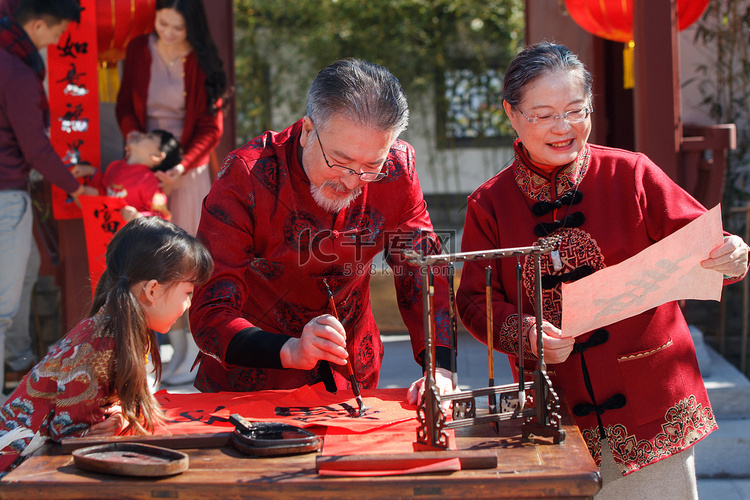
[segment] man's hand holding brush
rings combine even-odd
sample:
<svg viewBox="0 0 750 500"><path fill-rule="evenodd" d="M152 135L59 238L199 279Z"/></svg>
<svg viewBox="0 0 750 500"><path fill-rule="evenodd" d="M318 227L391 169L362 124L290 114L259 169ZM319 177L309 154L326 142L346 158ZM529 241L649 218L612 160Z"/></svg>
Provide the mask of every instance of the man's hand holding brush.
<svg viewBox="0 0 750 500"><path fill-rule="evenodd" d="M337 365L347 365L348 353L346 349L346 333L343 326L337 318L329 314L325 314L314 318L306 324L300 338L290 338L283 346L280 353L281 364L286 368L292 368L304 370L309 370L315 367L319 360L326 360Z"/></svg>

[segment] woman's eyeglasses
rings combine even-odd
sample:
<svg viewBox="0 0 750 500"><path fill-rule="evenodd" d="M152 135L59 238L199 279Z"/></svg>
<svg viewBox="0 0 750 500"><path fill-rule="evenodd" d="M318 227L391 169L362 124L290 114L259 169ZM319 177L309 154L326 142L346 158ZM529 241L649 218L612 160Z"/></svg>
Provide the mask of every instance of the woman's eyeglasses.
<svg viewBox="0 0 750 500"><path fill-rule="evenodd" d="M553 114L537 115L530 117L524 113L521 109L516 106L516 109L531 123L541 127L550 127L554 125L562 118L566 123L571 124L580 123L587 119L593 110L588 107L586 107L569 111L561 115Z"/></svg>

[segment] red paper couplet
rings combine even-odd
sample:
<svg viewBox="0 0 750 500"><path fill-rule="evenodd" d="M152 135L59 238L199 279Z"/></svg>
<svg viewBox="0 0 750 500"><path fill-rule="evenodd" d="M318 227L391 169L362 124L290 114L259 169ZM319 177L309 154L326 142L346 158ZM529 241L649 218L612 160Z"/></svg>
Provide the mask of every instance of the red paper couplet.
<svg viewBox="0 0 750 500"><path fill-rule="evenodd" d="M81 205L88 258L88 264L91 282L92 295L94 293L99 279L106 268L106 251L109 243L116 232L126 224L119 210L127 205L124 199L106 196L79 196Z"/></svg>
<svg viewBox="0 0 750 500"><path fill-rule="evenodd" d="M50 45L47 49L50 116L50 139L55 150L67 166L72 167L82 161L86 161L98 167L100 159L97 39L96 0L80 0L82 10L80 23L71 22L56 46ZM52 189L53 214L56 219L72 219L81 217L81 212L70 196L53 184ZM80 183L85 184L89 179L79 179Z"/></svg>

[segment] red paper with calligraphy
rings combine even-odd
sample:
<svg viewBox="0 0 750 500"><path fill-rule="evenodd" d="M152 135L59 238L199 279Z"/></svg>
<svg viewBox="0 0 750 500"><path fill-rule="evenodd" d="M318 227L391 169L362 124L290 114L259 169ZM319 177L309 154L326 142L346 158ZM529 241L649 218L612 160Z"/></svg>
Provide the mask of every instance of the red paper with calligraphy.
<svg viewBox="0 0 750 500"><path fill-rule="evenodd" d="M124 199L106 196L83 196L79 197L82 212L92 293L94 293L99 279L106 268L106 251L109 243L117 230L126 224L119 210L127 205Z"/></svg>
<svg viewBox="0 0 750 500"><path fill-rule="evenodd" d="M228 420L231 414L238 413L250 421L266 421L283 422L307 428L324 437L323 456L413 453L420 448L416 443L417 427L416 406L406 404L406 389L379 389L362 391L364 403L369 408L363 416L358 416L357 404L351 393L340 391L336 394L327 393L321 383L292 390L262 391L250 393L209 393L169 394L162 390L155 395L167 417L166 426L157 430L156 434L177 434L210 433L234 431L234 427ZM334 461L325 463L318 471L320 475L345 476L377 476L461 470L458 458L441 458L437 457L376 470L350 470ZM450 448L455 450L455 439L452 430L449 436Z"/></svg>
<svg viewBox="0 0 750 500"><path fill-rule="evenodd" d="M167 417L168 425L157 433L175 434L216 432L218 428L235 428L228 420L231 414L238 413L250 421L265 421L284 422L301 427L312 427L317 426L346 429L350 432L367 432L382 428L386 428L398 423L412 421L416 424L416 406L406 404L406 389L363 390L362 395L366 406L371 408L362 416L354 416L357 410L357 404L352 394L342 390L335 394L327 393L321 383L292 390L264 391L245 393L221 392L217 393L170 394L162 390L155 395Z"/></svg>
<svg viewBox="0 0 750 500"><path fill-rule="evenodd" d="M98 87L97 26L95 0L81 0L82 11L80 23L71 22L61 37L57 46L50 45L47 50L50 112L50 140L55 150L70 168L81 161L86 161L98 167L100 160L99 110ZM68 219L81 218L81 211L69 195L56 186L52 186L53 216L57 219ZM88 179L78 179L82 183L86 183Z"/></svg>

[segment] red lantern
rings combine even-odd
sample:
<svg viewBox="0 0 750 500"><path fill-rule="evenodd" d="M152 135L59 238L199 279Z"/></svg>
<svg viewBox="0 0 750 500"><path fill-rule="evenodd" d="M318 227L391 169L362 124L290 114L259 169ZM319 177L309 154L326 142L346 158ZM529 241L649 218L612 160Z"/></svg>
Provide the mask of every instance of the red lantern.
<svg viewBox="0 0 750 500"><path fill-rule="evenodd" d="M633 88L633 17L632 0L565 0L565 5L572 19L582 28L588 32L605 39L626 43L626 47L624 51L624 88ZM705 10L710 0L677 0L677 21L679 30L685 29L697 20Z"/></svg>
<svg viewBox="0 0 750 500"><path fill-rule="evenodd" d="M134 37L153 31L155 12L155 0L97 0L96 6L97 18L97 36L98 56L100 67L100 99L105 102L114 102L119 85L117 63L124 58L127 45Z"/></svg>
<svg viewBox="0 0 750 500"><path fill-rule="evenodd" d="M567 10L574 21L585 30L595 35L607 39L627 43L633 39L633 17L632 0L564 0ZM700 17L707 7L709 0L677 0L678 29L682 30L688 27Z"/></svg>

